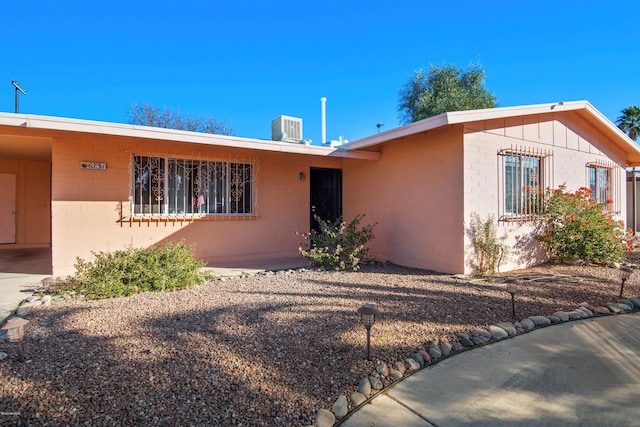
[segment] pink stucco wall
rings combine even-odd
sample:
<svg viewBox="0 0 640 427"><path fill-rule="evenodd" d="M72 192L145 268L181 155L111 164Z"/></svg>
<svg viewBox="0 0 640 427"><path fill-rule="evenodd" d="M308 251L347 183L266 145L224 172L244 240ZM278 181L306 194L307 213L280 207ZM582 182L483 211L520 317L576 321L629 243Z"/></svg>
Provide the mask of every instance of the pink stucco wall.
<svg viewBox="0 0 640 427"><path fill-rule="evenodd" d="M300 181L298 172L304 172L308 178L310 167L342 168L342 159L281 153L251 151L238 149L156 141L143 141L127 138L77 134L68 134L53 141L52 158L52 237L54 274L60 276L72 273L76 257L89 258L92 251L112 251L130 246L145 247L160 243L167 239L175 241L185 239L187 243L196 243L196 256L214 264L231 261L280 259L297 256L298 238L296 231L306 231L309 227L309 180ZM254 161L257 168L257 214L251 218L226 218L217 220L129 222L130 162L131 153L200 159L242 161ZM107 171L80 170L80 161L106 162ZM119 212L124 212L124 222Z"/></svg>
<svg viewBox="0 0 640 427"><path fill-rule="evenodd" d="M546 182L545 186L555 188L564 183L570 192L582 187L588 187L586 164L601 161L613 165L613 190L614 210L619 212L619 218L625 218L626 202L624 156L621 150L586 121L573 112L556 113L467 123L464 130L464 220L467 225L473 212L478 213L483 220L491 216L497 220L500 215L500 206L503 197L503 184L500 179L499 150L520 147L550 150L552 154L552 164L551 182ZM529 222L512 222L496 221L499 236L508 236L505 242L511 251L501 270L506 271L543 262L547 258L533 237L536 232L536 224ZM472 273L474 256L469 237L465 235L465 272Z"/></svg>
<svg viewBox="0 0 640 427"><path fill-rule="evenodd" d="M360 212L366 214L365 223L378 223L375 232L375 238L370 245L370 254L379 260L386 260L402 265L445 272L461 272L464 264L463 192L462 126L455 126L392 141L381 145L381 159L376 161L365 161L345 160L343 175L344 181L345 218L350 219Z"/></svg>

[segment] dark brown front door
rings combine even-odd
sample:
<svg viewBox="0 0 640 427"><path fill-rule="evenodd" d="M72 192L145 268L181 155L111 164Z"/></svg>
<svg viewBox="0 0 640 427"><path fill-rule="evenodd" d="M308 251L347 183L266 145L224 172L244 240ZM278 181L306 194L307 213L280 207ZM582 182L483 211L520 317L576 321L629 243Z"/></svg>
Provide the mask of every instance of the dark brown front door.
<svg viewBox="0 0 640 427"><path fill-rule="evenodd" d="M318 224L314 217L317 216L324 220L332 222L342 216L342 171L339 169L317 168L311 168L310 173L310 228L318 231Z"/></svg>

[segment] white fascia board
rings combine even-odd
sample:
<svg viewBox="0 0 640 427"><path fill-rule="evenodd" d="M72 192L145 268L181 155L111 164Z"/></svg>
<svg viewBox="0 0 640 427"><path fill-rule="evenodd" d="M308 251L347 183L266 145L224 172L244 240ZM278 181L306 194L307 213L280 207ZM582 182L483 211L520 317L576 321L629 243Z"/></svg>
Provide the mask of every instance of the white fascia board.
<svg viewBox="0 0 640 427"><path fill-rule="evenodd" d="M396 128L354 141L349 142L347 145L347 150L355 150L364 148L374 146L387 141L415 134L437 128L448 124L447 119L447 112L439 115L415 122L409 124L401 127Z"/></svg>
<svg viewBox="0 0 640 427"><path fill-rule="evenodd" d="M220 146L236 148L330 157L338 157L375 160L380 158L379 153L369 152L351 152L345 149L306 145L283 142L223 135L219 135L143 126L54 117L4 113L0 113L0 125L57 131L75 132L137 138Z"/></svg>
<svg viewBox="0 0 640 427"><path fill-rule="evenodd" d="M443 126L478 121L545 113L580 109L584 109L589 103L585 101L554 103L530 105L510 107L503 107L445 113L419 121L381 133L360 139L349 143L348 148L352 150L373 146L390 140L399 138L438 128Z"/></svg>

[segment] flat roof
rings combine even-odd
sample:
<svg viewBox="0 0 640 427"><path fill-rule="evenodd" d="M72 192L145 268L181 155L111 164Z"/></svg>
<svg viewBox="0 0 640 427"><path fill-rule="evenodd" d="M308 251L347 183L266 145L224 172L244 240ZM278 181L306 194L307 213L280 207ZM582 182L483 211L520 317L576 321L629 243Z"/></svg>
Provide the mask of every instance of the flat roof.
<svg viewBox="0 0 640 427"><path fill-rule="evenodd" d="M187 131L135 125L74 119L46 116L4 113L0 113L0 126L57 131L95 134L190 143L221 146L227 147L319 156L338 157L375 160L380 158L380 153L365 151L350 151L345 146L339 147L326 147L250 138Z"/></svg>

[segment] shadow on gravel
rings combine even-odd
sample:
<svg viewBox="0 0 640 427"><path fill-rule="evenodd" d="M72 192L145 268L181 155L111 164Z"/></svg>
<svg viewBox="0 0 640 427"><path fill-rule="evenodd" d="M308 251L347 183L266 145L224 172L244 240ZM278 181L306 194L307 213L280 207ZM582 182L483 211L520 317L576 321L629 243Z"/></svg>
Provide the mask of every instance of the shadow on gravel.
<svg viewBox="0 0 640 427"><path fill-rule="evenodd" d="M309 272L258 278L255 286L251 279L237 279L172 293L145 294L105 301L71 301L36 311L26 333L25 348L31 363L17 363L13 344L0 343L11 359L0 362L0 412L20 414L1 417L1 425L57 424L122 425L303 425L312 423L316 408L330 408L338 395L353 393L358 380L375 369L378 359L390 363L406 357L428 341L453 336L455 332L467 331L511 318L510 296L499 283L474 282L440 274L396 267L373 266L358 273ZM583 300L595 304L614 299L616 284L596 275L579 283L523 283L515 299L518 318L573 309ZM366 336L355 310L365 302L376 304L383 312L371 331L373 361L364 360ZM267 280L283 280L288 286L271 290ZM637 280L628 284L629 294L640 295Z"/></svg>

